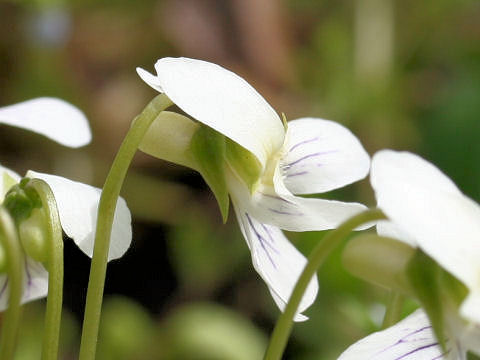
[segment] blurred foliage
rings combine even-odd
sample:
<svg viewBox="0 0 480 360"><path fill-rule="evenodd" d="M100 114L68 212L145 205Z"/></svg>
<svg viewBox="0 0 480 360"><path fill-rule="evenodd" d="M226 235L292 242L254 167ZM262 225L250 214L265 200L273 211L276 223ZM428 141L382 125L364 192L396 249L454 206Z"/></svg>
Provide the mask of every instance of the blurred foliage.
<svg viewBox="0 0 480 360"><path fill-rule="evenodd" d="M136 65L152 70L155 59L165 56L188 56L216 62L241 74L290 119L309 115L336 120L352 128L370 153L385 147L415 151L438 165L471 197L480 201L480 21L479 0L429 0L425 1L361 0L324 1L308 0L266 0L261 2L237 0L209 0L87 1L41 0L0 2L0 106L43 95L62 97L80 107L90 118L95 141L85 149L67 150L41 137L2 125L0 132L0 163L22 173L27 169L50 172L101 186L108 168L132 118L156 95L134 74ZM109 300L105 305L99 359L252 359L259 358L278 313L265 285L252 269L247 248L233 217L223 226L217 205L201 178L192 171L138 154L122 193L129 203L134 215L134 241L127 257L112 263L106 287ZM337 250L319 272L320 292L317 302L306 313L312 320L296 325L287 352L287 359L332 359L355 340L379 328L387 292L350 276L341 266L341 249ZM88 269L87 259L67 246L65 306L81 319ZM18 359L36 358L43 307L36 302L25 306ZM375 204L367 180L326 196ZM65 359L75 358L79 324L66 314L62 331ZM287 234L301 251L307 254L323 233ZM405 306L406 313L417 305L412 302ZM223 305L194 305L200 302L218 303Z"/></svg>

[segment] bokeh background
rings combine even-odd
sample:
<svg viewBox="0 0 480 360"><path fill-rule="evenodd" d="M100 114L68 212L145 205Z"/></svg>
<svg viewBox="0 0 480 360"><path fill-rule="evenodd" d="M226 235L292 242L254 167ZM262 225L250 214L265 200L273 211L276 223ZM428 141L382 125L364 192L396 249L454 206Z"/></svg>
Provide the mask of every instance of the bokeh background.
<svg viewBox="0 0 480 360"><path fill-rule="evenodd" d="M309 115L338 121L354 131L371 155L382 147L415 151L438 165L473 199L480 201L480 2L476 0L345 0L329 1L307 0L117 0L0 1L0 106L40 96L58 96L80 107L89 118L94 136L92 144L79 150L66 149L43 138L15 128L0 125L0 163L22 174L28 169L54 173L101 187L109 166L134 116L157 94L134 73L137 65L153 71L154 61L165 56L187 56L215 62L244 76L279 111L291 119ZM260 359L278 313L266 287L251 266L250 255L233 217L224 226L213 196L199 175L189 170L138 153L122 192L132 211L134 235L133 245L125 256L109 265L98 359L193 359L235 360ZM336 358L350 343L378 329L388 292L352 277L343 268L338 250L319 271L320 291L317 301L306 313L312 320L296 325L284 358L304 360ZM66 238L65 259L64 324L62 330L62 359L76 359L90 260ZM18 359L37 359L43 317L44 301L25 305ZM363 202L374 207L373 193L366 180L326 196ZM324 233L288 233L288 237L306 255ZM416 305L412 302L405 307L406 313Z"/></svg>

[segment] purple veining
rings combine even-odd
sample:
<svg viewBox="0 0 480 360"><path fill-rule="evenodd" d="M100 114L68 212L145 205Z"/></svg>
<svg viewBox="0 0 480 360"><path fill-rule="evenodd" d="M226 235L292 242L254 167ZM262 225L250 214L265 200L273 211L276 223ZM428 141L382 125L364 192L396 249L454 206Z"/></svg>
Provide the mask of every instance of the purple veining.
<svg viewBox="0 0 480 360"><path fill-rule="evenodd" d="M395 360L399 360L404 358L414 353L431 347L439 345L438 344L438 342L435 342L430 344L422 346L411 351L399 357L395 358Z"/></svg>
<svg viewBox="0 0 480 360"><path fill-rule="evenodd" d="M293 151L296 148L302 145L306 144L319 140L319 138L318 137L314 137L314 138L302 141L292 146L288 151L289 153Z"/></svg>
<svg viewBox="0 0 480 360"><path fill-rule="evenodd" d="M411 336L421 332L425 330L430 329L433 327L429 325L422 328L416 330L406 335L393 344L382 350L376 353L376 355L386 351L395 346L402 343L405 343L407 338ZM421 340L425 340L426 338L422 339L418 339Z"/></svg>
<svg viewBox="0 0 480 360"><path fill-rule="evenodd" d="M298 176L304 175L310 173L307 171L300 171L302 172L298 172L289 174L286 175L286 178Z"/></svg>
<svg viewBox="0 0 480 360"><path fill-rule="evenodd" d="M325 151L309 154L302 157L292 162L285 165L284 167L288 168L287 169L303 161L310 158L328 154L335 153L339 151L337 150L328 150L330 151Z"/></svg>
<svg viewBox="0 0 480 360"><path fill-rule="evenodd" d="M437 360L442 359L445 355L449 354L451 350L447 350L447 351L432 359L433 360Z"/></svg>
<svg viewBox="0 0 480 360"><path fill-rule="evenodd" d="M28 266L27 262L27 258L25 257L24 259L25 273L27 280L27 285L26 289L25 291L27 295L30 290L30 288L32 284L32 279Z"/></svg>
<svg viewBox="0 0 480 360"><path fill-rule="evenodd" d="M0 297L3 296L4 293L7 287L8 283L8 278L6 278L4 283L0 291Z"/></svg>
<svg viewBox="0 0 480 360"><path fill-rule="evenodd" d="M267 209L275 213L282 215L298 216L302 216L305 214L298 212L300 213L292 213L285 211L275 209L271 208L269 208Z"/></svg>
<svg viewBox="0 0 480 360"><path fill-rule="evenodd" d="M284 202L291 204L293 204L294 203L288 200L275 195L265 194L267 193L261 192L260 193L260 194L266 197L267 197Z"/></svg>
<svg viewBox="0 0 480 360"><path fill-rule="evenodd" d="M268 242L257 230L254 225L248 213L245 213L248 222L251 228L254 232L258 239L262 248L275 269L277 269L277 267L270 254L266 247L266 245L271 249L277 253L278 253L278 250L273 247L273 238L272 238L270 233L263 224L264 228L267 232L271 239L272 243Z"/></svg>

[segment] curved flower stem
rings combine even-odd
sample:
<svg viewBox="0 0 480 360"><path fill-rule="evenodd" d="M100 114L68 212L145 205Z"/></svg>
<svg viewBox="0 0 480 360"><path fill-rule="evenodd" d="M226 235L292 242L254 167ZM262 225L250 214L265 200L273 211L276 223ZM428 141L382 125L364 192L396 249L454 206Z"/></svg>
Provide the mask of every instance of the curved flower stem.
<svg viewBox="0 0 480 360"><path fill-rule="evenodd" d="M401 314L405 297L401 294L397 292L392 291L389 295L387 306L385 314L382 325L382 329L388 328L398 322L401 318Z"/></svg>
<svg viewBox="0 0 480 360"><path fill-rule="evenodd" d="M79 360L93 360L95 357L103 294L111 232L117 200L126 174L135 153L140 143L151 124L161 111L172 105L172 103L165 94L160 94L150 102L140 115L135 119L120 148L115 158L105 182L102 192L99 205L94 249L91 266L87 295L80 349Z"/></svg>
<svg viewBox="0 0 480 360"><path fill-rule="evenodd" d="M63 237L61 224L55 199L53 194L47 183L39 179L32 179L28 185L34 188L40 197L47 220L47 255L46 266L48 270L48 291L42 349L42 360L57 360L59 343L61 320L63 296L64 259L63 254Z"/></svg>
<svg viewBox="0 0 480 360"><path fill-rule="evenodd" d="M20 318L20 305L23 288L24 259L14 222L9 213L2 207L0 207L0 242L4 249L7 261L7 267L9 294L9 305L4 318L1 334L0 345L0 359L5 360L13 359L15 350Z"/></svg>
<svg viewBox="0 0 480 360"><path fill-rule="evenodd" d="M308 257L308 261L304 269L297 282L284 311L280 316L277 322L271 337L270 342L263 360L280 360L282 355L292 328L293 320L298 308L299 304L310 281L320 266L328 256L341 242L348 234L360 225L376 220L385 219L385 215L378 209L367 210L351 218L345 222L336 229L328 234L317 244Z"/></svg>

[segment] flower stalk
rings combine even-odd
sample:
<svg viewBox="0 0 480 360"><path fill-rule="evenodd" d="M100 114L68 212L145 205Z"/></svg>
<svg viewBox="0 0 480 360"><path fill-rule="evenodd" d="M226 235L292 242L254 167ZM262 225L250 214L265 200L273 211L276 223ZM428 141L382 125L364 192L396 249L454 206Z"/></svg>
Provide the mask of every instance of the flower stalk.
<svg viewBox="0 0 480 360"><path fill-rule="evenodd" d="M140 115L135 119L120 148L115 158L105 182L99 204L94 250L92 260L86 302L79 358L81 360L93 360L95 356L103 295L111 233L117 201L128 169L140 143L151 124L161 112L173 104L165 94L160 94L150 102Z"/></svg>
<svg viewBox="0 0 480 360"><path fill-rule="evenodd" d="M5 251L7 262L7 267L9 294L9 305L4 318L1 334L0 343L0 359L5 360L13 359L15 350L20 318L20 304L22 295L23 287L24 258L14 222L8 211L4 207L0 207L0 242Z"/></svg>
<svg viewBox="0 0 480 360"><path fill-rule="evenodd" d="M288 338L291 332L293 320L304 293L310 281L324 261L329 255L342 241L347 235L360 225L373 221L385 219L385 215L378 209L371 209L354 216L345 222L336 229L325 236L322 241L317 244L308 258L308 261L296 284L284 311L280 316L273 331L269 344L263 360L280 360L286 346Z"/></svg>
<svg viewBox="0 0 480 360"><path fill-rule="evenodd" d="M63 238L61 224L54 195L47 183L39 179L32 179L28 185L33 187L40 197L47 221L47 256L46 265L48 269L48 291L45 320L45 327L43 336L42 355L42 360L54 360L58 359L58 354L63 298L63 279L64 275Z"/></svg>

